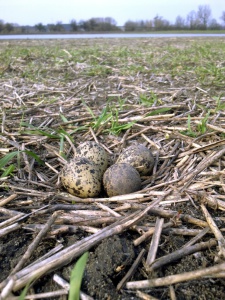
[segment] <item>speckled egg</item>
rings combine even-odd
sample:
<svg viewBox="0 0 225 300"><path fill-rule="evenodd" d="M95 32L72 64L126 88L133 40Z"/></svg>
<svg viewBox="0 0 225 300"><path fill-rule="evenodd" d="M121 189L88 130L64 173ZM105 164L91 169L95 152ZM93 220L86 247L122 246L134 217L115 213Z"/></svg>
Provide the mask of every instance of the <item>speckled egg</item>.
<svg viewBox="0 0 225 300"><path fill-rule="evenodd" d="M131 165L138 171L141 176L150 174L153 168L154 164L154 158L151 151L148 148L141 144L133 144L122 151L117 160L116 163L127 163Z"/></svg>
<svg viewBox="0 0 225 300"><path fill-rule="evenodd" d="M90 197L94 197L98 196L101 190L101 174L99 170L98 166L91 161L86 158L81 157L77 157L72 159L69 163L64 166L60 175L62 184L67 191L71 194L83 198Z"/></svg>
<svg viewBox="0 0 225 300"><path fill-rule="evenodd" d="M90 160L96 164L99 168L101 172L102 176L108 165L108 155L104 148L99 144L93 141L88 141L79 145L76 150L76 157L84 157Z"/></svg>
<svg viewBox="0 0 225 300"><path fill-rule="evenodd" d="M132 193L137 191L140 190L141 186L141 180L140 175L135 168L130 165L131 164L121 163L116 163L107 169L103 176L103 185L106 192L109 197L114 196Z"/></svg>

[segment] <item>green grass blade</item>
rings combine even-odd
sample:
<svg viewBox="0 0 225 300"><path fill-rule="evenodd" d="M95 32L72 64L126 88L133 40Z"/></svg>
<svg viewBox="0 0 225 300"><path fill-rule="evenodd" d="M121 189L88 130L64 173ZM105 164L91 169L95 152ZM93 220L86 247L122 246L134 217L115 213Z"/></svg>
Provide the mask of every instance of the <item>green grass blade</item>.
<svg viewBox="0 0 225 300"><path fill-rule="evenodd" d="M80 126L71 131L71 133L69 134L71 134L81 131L89 130L89 126L87 125L82 125L84 126Z"/></svg>
<svg viewBox="0 0 225 300"><path fill-rule="evenodd" d="M93 118L93 119L97 119L96 118L91 108L83 101L82 102L82 103L90 114Z"/></svg>
<svg viewBox="0 0 225 300"><path fill-rule="evenodd" d="M8 167L7 168L2 174L0 177L2 178L6 177L11 174L14 170L15 169L15 165L11 164L13 165L11 165Z"/></svg>
<svg viewBox="0 0 225 300"><path fill-rule="evenodd" d="M68 122L68 119L62 114L60 114L60 116L63 122Z"/></svg>
<svg viewBox="0 0 225 300"><path fill-rule="evenodd" d="M59 139L59 136L55 134L51 133L49 133L46 131L34 129L35 130L26 130L20 133L24 134L23 133L25 134L36 135L46 136L53 139Z"/></svg>
<svg viewBox="0 0 225 300"><path fill-rule="evenodd" d="M110 117L111 119L111 113L108 112L108 106L104 108L101 114L96 121L94 125L94 128L97 129L101 126L99 125L101 125L106 122L109 121Z"/></svg>
<svg viewBox="0 0 225 300"><path fill-rule="evenodd" d="M191 118L190 114L188 114L188 118L187 123L188 131L191 132L192 131L191 126Z"/></svg>
<svg viewBox="0 0 225 300"><path fill-rule="evenodd" d="M0 169L4 169L4 168L16 155L17 157L17 163L19 168L20 162L20 158L18 154L22 151L15 151L7 154L3 157L0 160ZM25 150L24 152L29 156L35 159L40 165L44 165L44 163L39 156L32 151ZM2 176L1 174L1 178L7 176L14 171L15 167L12 163L10 166L8 166L6 170L4 170Z"/></svg>
<svg viewBox="0 0 225 300"><path fill-rule="evenodd" d="M84 271L88 257L88 252L85 252L78 260L75 265L71 273L70 282L70 288L68 300L79 300L80 298L80 288Z"/></svg>
<svg viewBox="0 0 225 300"><path fill-rule="evenodd" d="M123 131L128 129L132 127L136 122L129 122L125 124L120 124L118 123L112 124L112 126L109 131L114 134L117 135L121 133Z"/></svg>
<svg viewBox="0 0 225 300"><path fill-rule="evenodd" d="M15 152L11 152L5 155L5 156L0 159L0 169L5 167L7 164L8 163L16 156L18 155L19 151L13 151Z"/></svg>
<svg viewBox="0 0 225 300"><path fill-rule="evenodd" d="M35 159L40 165L44 165L43 159L42 161L41 158L35 153L33 151L25 150L24 152L29 156Z"/></svg>
<svg viewBox="0 0 225 300"><path fill-rule="evenodd" d="M23 290L19 297L19 300L24 300L26 296L29 286L28 283Z"/></svg>
<svg viewBox="0 0 225 300"><path fill-rule="evenodd" d="M59 151L60 156L61 156L66 159L66 155L64 153L64 144L65 138L63 134L62 134L60 138L60 142Z"/></svg>
<svg viewBox="0 0 225 300"><path fill-rule="evenodd" d="M71 135L71 134L66 131L62 128L61 127L58 131L57 129L57 132L59 135L60 140L63 135L63 137L66 136L73 142L74 142L74 140Z"/></svg>
<svg viewBox="0 0 225 300"><path fill-rule="evenodd" d="M31 283L33 279L31 278L24 288L18 299L19 300L25 300L25 298Z"/></svg>
<svg viewBox="0 0 225 300"><path fill-rule="evenodd" d="M162 107L164 108L160 108L153 111L147 114L146 116L152 116L167 112L171 110L171 108L167 107Z"/></svg>

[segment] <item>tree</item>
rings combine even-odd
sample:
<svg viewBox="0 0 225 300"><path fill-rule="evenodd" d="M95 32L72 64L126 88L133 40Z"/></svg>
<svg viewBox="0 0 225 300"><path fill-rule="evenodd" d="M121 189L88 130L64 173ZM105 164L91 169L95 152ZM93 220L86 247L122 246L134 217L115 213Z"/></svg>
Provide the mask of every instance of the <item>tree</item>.
<svg viewBox="0 0 225 300"><path fill-rule="evenodd" d="M110 17L106 17L104 21L107 23L108 23L113 26L116 26L117 24L117 22L115 21L116 20Z"/></svg>
<svg viewBox="0 0 225 300"><path fill-rule="evenodd" d="M97 26L96 18L92 18L88 20L83 22L83 29L86 31L95 31Z"/></svg>
<svg viewBox="0 0 225 300"><path fill-rule="evenodd" d="M56 24L56 30L57 32L61 32L64 31L64 28L61 21L58 21Z"/></svg>
<svg viewBox="0 0 225 300"><path fill-rule="evenodd" d="M45 26L41 23L39 23L35 25L35 29L39 31L40 32L45 32L46 30L46 26Z"/></svg>
<svg viewBox="0 0 225 300"><path fill-rule="evenodd" d="M6 23L4 26L4 31L6 31L8 33L12 32L14 30L14 26L10 23Z"/></svg>
<svg viewBox="0 0 225 300"><path fill-rule="evenodd" d="M151 20L146 20L145 23L145 28L148 30L152 30L153 28L153 21Z"/></svg>
<svg viewBox="0 0 225 300"><path fill-rule="evenodd" d="M213 30L217 30L221 29L221 25L217 22L217 20L213 18L209 23L208 26L208 28Z"/></svg>
<svg viewBox="0 0 225 300"><path fill-rule="evenodd" d="M52 31L55 32L60 32L64 31L64 28L61 21L59 21L55 24L48 24L47 26L50 32Z"/></svg>
<svg viewBox="0 0 225 300"><path fill-rule="evenodd" d="M201 5L198 8L198 10L197 14L200 24L201 29L207 29L208 24L209 24L211 13L211 9L209 5Z"/></svg>
<svg viewBox="0 0 225 300"><path fill-rule="evenodd" d="M140 31L145 31L146 29L146 22L143 20L141 20L137 22L137 28L138 26L137 30Z"/></svg>
<svg viewBox="0 0 225 300"><path fill-rule="evenodd" d="M138 27L138 26L137 22L136 22L129 20L126 22L125 22L124 26L124 30L127 31L135 31Z"/></svg>
<svg viewBox="0 0 225 300"><path fill-rule="evenodd" d="M225 11L223 11L222 14L223 15L219 18L222 19L223 23L225 23Z"/></svg>
<svg viewBox="0 0 225 300"><path fill-rule="evenodd" d="M80 30L85 30L85 27L84 29L85 25L85 21L84 20L80 20L78 24L79 31Z"/></svg>
<svg viewBox="0 0 225 300"><path fill-rule="evenodd" d="M116 25L116 21L112 18L109 17L105 18L92 18L86 21L80 21L79 26L82 29L86 31L118 31L119 29Z"/></svg>
<svg viewBox="0 0 225 300"><path fill-rule="evenodd" d="M154 18L153 23L155 30L163 30L168 29L170 28L170 24L168 20L163 19L163 17L156 15Z"/></svg>
<svg viewBox="0 0 225 300"><path fill-rule="evenodd" d="M4 29L4 21L2 20L0 20L0 31L1 33Z"/></svg>
<svg viewBox="0 0 225 300"><path fill-rule="evenodd" d="M188 13L187 18L187 26L190 28L188 29L194 30L192 29L197 29L199 25L199 20L197 14L193 9L192 11Z"/></svg>
<svg viewBox="0 0 225 300"><path fill-rule="evenodd" d="M185 27L185 19L178 15L177 17L174 25L176 29L184 29Z"/></svg>
<svg viewBox="0 0 225 300"><path fill-rule="evenodd" d="M77 20L72 19L74 20L71 20L70 25L71 27L71 31L77 31L78 29L78 25L76 21Z"/></svg>

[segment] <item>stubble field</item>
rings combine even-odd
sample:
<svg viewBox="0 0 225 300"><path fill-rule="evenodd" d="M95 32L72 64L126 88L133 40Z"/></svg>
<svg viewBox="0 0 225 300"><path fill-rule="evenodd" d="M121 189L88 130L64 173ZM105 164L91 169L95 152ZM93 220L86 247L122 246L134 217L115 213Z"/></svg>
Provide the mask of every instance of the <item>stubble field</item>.
<svg viewBox="0 0 225 300"><path fill-rule="evenodd" d="M71 272L78 258L85 252L89 254L81 286L81 299L186 299L223 299L225 291L224 271L225 245L224 233L225 185L225 92L225 43L223 38L163 38L145 39L48 40L0 41L0 219L0 287L2 299L18 299L24 287L30 285L25 299L67 299ZM87 140L99 142L109 153L111 165L126 146L139 142L150 148L155 158L155 163L152 174L142 177L142 189L136 193L110 198L103 191L98 198L83 199L67 194L58 179L62 166L75 155L77 145Z"/></svg>

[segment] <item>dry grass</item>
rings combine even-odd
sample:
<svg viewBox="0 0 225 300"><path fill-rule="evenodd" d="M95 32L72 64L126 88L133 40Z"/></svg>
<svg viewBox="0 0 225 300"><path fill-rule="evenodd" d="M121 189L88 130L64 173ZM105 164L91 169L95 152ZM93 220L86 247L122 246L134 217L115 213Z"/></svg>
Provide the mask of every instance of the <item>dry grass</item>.
<svg viewBox="0 0 225 300"><path fill-rule="evenodd" d="M2 163L0 183L0 211L1 215L0 234L3 243L9 238L34 232L33 237L5 275L0 285L2 296L17 292L32 279L36 279L61 268L88 250L92 249L107 237L127 231L133 234L134 246L143 245L142 251L116 288L137 289L172 285L168 293L171 300L176 293L173 288L177 283L210 277L224 277L224 218L221 213L225 208L224 160L225 129L224 114L225 100L223 87L225 83L225 45L222 39L200 39L188 40L182 39L124 40L111 40L37 41L1 42L0 58L1 62L0 113L1 118L0 157ZM102 194L98 199L81 199L64 193L58 181L58 175L65 161L73 156L76 146L87 140L95 140L103 145L111 156L113 162L124 147L134 142L143 143L153 150L155 161L153 174L142 179L142 190L135 194L109 198ZM187 256L208 249L213 252L213 257L207 265L190 272L176 273L167 276L164 267ZM159 248L163 251L162 242L172 235L184 235L185 241L179 249L172 249L170 253L158 256ZM57 240L80 230L84 237L67 247ZM43 239L49 239L54 246L44 251L45 255L33 255ZM142 270L142 281L135 280L138 267ZM137 298L146 299L143 292L137 291ZM60 291L48 289L56 298ZM149 217L154 221L149 225ZM164 273L154 273L162 269ZM61 294L67 294L66 288ZM132 277L132 282L125 283ZM148 239L152 236L151 245ZM6 155L13 152L12 157Z"/></svg>

